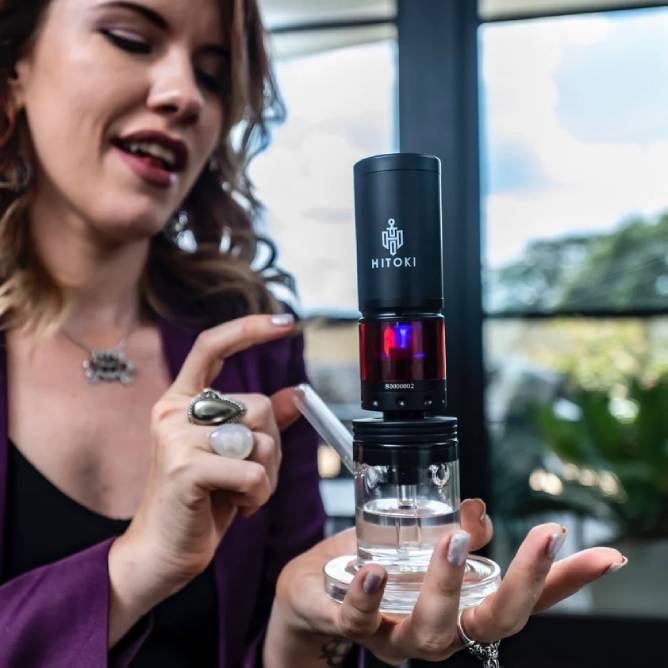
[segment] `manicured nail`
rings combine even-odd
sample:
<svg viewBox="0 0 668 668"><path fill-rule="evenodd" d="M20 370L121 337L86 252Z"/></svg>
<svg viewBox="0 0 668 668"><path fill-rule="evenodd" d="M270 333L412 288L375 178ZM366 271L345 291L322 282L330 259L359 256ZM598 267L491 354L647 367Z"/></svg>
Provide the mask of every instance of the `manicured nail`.
<svg viewBox="0 0 668 668"><path fill-rule="evenodd" d="M451 538L448 550L447 558L450 564L454 566L459 567L463 564L467 557L470 541L470 534L464 531L456 531Z"/></svg>
<svg viewBox="0 0 668 668"><path fill-rule="evenodd" d="M480 523L483 527L484 525L487 517L486 508L486 504L482 499L478 498L474 499L482 504L482 512L480 516Z"/></svg>
<svg viewBox="0 0 668 668"><path fill-rule="evenodd" d="M616 572L625 566L628 562L628 558L624 556L622 562L612 563L603 574L605 575Z"/></svg>
<svg viewBox="0 0 668 668"><path fill-rule="evenodd" d="M284 314L279 314L271 316L271 321L273 325L278 326L286 326L294 324L294 316L289 313L282 313Z"/></svg>
<svg viewBox="0 0 668 668"><path fill-rule="evenodd" d="M563 527L562 530L551 535L547 550L547 554L553 560L557 554L562 547L565 541L566 537L567 530Z"/></svg>
<svg viewBox="0 0 668 668"><path fill-rule="evenodd" d="M383 577L378 574L373 572L369 572L364 579L362 586L363 591L367 594L372 594L376 593L379 589L382 583Z"/></svg>

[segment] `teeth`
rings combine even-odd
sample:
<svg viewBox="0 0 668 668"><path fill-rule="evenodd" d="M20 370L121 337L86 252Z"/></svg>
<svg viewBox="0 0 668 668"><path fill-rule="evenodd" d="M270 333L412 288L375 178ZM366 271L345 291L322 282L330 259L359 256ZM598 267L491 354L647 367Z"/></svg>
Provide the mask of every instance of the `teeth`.
<svg viewBox="0 0 668 668"><path fill-rule="evenodd" d="M157 143L141 142L134 142L132 143L125 143L124 146L128 151L134 154L147 154L162 160L165 161L170 168L174 168L176 161L176 157L173 151Z"/></svg>

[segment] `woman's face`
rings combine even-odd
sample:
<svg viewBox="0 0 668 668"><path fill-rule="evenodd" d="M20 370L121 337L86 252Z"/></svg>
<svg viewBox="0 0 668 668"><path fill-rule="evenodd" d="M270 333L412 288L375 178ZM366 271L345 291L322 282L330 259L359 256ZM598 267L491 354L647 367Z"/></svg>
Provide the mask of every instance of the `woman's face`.
<svg viewBox="0 0 668 668"><path fill-rule="evenodd" d="M141 0L130 2L95 0L52 0L31 51L17 64L17 79L12 85L14 103L25 110L36 159L37 208L53 215L73 215L116 242L155 234L187 195L218 141L223 115L221 84L227 60L219 0Z"/></svg>

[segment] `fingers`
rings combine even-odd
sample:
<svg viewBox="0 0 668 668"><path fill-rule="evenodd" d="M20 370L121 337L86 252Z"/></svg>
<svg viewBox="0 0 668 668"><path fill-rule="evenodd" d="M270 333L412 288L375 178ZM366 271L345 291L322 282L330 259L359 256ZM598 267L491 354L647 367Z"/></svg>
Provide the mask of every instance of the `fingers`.
<svg viewBox="0 0 668 668"><path fill-rule="evenodd" d="M281 450L275 439L268 435L260 432L254 432L255 445L248 459L257 463L264 467L267 473L272 493L276 488L278 480L278 476L281 460Z"/></svg>
<svg viewBox="0 0 668 668"><path fill-rule="evenodd" d="M479 607L468 609L462 614L462 625L468 636L482 642L491 642L519 632L525 625L543 591L546 578L557 552L563 544L566 530L558 524L549 523L534 527L524 540L511 564L498 590L487 598Z"/></svg>
<svg viewBox="0 0 668 668"><path fill-rule="evenodd" d="M533 612L539 612L548 608L578 591L587 584L599 578L624 566L628 560L617 550L610 548L592 548L587 550L581 551L555 563L550 570L546 580L543 592L534 607Z"/></svg>
<svg viewBox="0 0 668 668"><path fill-rule="evenodd" d="M270 398L273 410L274 417L280 432L284 431L301 417L301 415L294 401L295 391L293 387L284 388L273 394Z"/></svg>
<svg viewBox="0 0 668 668"><path fill-rule="evenodd" d="M268 474L265 468L260 463L243 460L237 460L224 457L211 453L200 451L193 454L189 470L190 484L185 485L185 494L193 494L192 502L195 503L201 500L200 495L190 490L201 490L201 497L208 496L213 492L224 490L231 493L234 500L235 505L241 508L257 508L265 504L271 496L272 490Z"/></svg>
<svg viewBox="0 0 668 668"><path fill-rule="evenodd" d="M406 655L428 661L442 661L453 653L453 647L456 641L456 623L466 559L469 552L471 537L467 532L458 530L441 539L435 548L415 607L411 615L397 628L394 640Z"/></svg>
<svg viewBox="0 0 668 668"><path fill-rule="evenodd" d="M245 460L256 462L265 468L269 480L272 494L276 487L281 460L280 444L271 436L263 432L253 431L253 449ZM178 433L172 435L172 442L166 445L174 451L178 448L187 456L187 451L197 449L209 453L214 451L208 440L209 434L215 430L209 427L184 425ZM228 457L216 451L216 456L226 459L239 459L235 457ZM238 425L228 425L233 428ZM221 426L215 429L220 430ZM221 440L225 440L224 435Z"/></svg>
<svg viewBox="0 0 668 668"><path fill-rule="evenodd" d="M291 314L281 314L280 316L256 315L242 317L204 331L198 336L179 373L172 386L172 391L189 396L195 395L210 384L219 373L225 358L255 345L267 342L284 336L291 331L294 323Z"/></svg>
<svg viewBox="0 0 668 668"><path fill-rule="evenodd" d="M376 633L382 621L382 616L379 609L387 577L386 572L379 565L364 566L356 576L349 587L339 612L338 627L341 634L350 639L360 641Z"/></svg>
<svg viewBox="0 0 668 668"><path fill-rule="evenodd" d="M482 499L466 499L460 503L460 522L462 529L469 533L471 537L470 551L474 552L490 542L493 536L493 524L486 512L486 505Z"/></svg>

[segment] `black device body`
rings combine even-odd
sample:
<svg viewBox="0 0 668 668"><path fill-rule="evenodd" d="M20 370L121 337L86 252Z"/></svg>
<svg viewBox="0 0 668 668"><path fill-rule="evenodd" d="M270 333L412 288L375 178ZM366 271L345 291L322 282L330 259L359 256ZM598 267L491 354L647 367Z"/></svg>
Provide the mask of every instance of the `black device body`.
<svg viewBox="0 0 668 668"><path fill-rule="evenodd" d="M384 411L386 416L431 415L442 412L446 405L446 369L442 250L441 177L439 159L430 155L399 153L369 157L357 163L354 170L358 289L359 306L362 316L360 323L360 359L363 409Z"/></svg>

